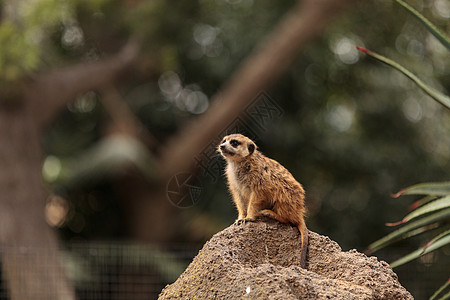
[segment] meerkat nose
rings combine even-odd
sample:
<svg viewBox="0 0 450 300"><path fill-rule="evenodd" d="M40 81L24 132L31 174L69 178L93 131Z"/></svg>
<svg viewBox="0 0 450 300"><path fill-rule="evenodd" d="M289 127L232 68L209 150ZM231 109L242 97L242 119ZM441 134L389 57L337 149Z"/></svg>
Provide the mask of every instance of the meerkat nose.
<svg viewBox="0 0 450 300"><path fill-rule="evenodd" d="M220 148L222 150L224 150L225 149L225 145L221 145Z"/></svg>

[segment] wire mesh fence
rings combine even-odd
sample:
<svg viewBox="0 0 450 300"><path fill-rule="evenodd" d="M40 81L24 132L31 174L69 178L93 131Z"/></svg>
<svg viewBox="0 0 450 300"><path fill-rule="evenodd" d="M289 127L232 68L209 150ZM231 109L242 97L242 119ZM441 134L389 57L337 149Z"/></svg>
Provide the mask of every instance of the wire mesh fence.
<svg viewBox="0 0 450 300"><path fill-rule="evenodd" d="M201 245L173 245L161 247L123 243L90 243L78 242L65 245L59 252L63 260L64 269L66 276L75 287L77 299L85 300L155 299L165 285L176 280L197 253ZM4 260L5 256L14 270L14 274L1 274L0 289L0 299L11 299L6 278L11 275L16 278L15 282L24 285L20 288L32 289L32 294L37 299L45 299L48 295L47 286L30 286L31 281L26 278L37 276L48 276L42 270L33 264L23 265L23 260L31 254L46 270L50 271L52 266L44 259L48 250L22 247L18 249L2 247L0 251ZM15 265L20 261L20 268ZM1 261L2 267L6 264Z"/></svg>

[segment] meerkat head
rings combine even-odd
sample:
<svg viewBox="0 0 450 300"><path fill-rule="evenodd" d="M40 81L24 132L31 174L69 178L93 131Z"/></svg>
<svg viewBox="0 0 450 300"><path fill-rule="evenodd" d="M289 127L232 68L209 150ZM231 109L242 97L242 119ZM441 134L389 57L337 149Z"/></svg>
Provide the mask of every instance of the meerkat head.
<svg viewBox="0 0 450 300"><path fill-rule="evenodd" d="M218 147L218 150L225 159L235 161L240 161L248 157L253 154L256 149L255 143L250 139L240 134L230 134L232 135L225 136L222 141Z"/></svg>

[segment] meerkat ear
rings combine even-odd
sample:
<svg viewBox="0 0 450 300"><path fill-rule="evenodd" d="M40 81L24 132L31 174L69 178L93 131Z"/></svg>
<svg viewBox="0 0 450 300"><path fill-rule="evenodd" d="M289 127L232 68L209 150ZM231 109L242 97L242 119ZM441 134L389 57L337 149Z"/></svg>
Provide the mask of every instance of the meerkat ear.
<svg viewBox="0 0 450 300"><path fill-rule="evenodd" d="M248 146L249 155L253 153L255 149L255 145L253 143L249 145Z"/></svg>

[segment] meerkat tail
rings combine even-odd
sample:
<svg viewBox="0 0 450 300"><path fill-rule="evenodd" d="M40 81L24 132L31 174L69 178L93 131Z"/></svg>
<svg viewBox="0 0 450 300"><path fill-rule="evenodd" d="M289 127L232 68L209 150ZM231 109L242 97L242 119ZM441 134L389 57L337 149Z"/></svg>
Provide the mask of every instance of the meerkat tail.
<svg viewBox="0 0 450 300"><path fill-rule="evenodd" d="M299 233L300 231L301 245L302 243L301 250L301 259L300 263L302 268L305 269L306 269L306 258L308 247L309 240L308 235L308 230L304 224L302 225L298 225Z"/></svg>

